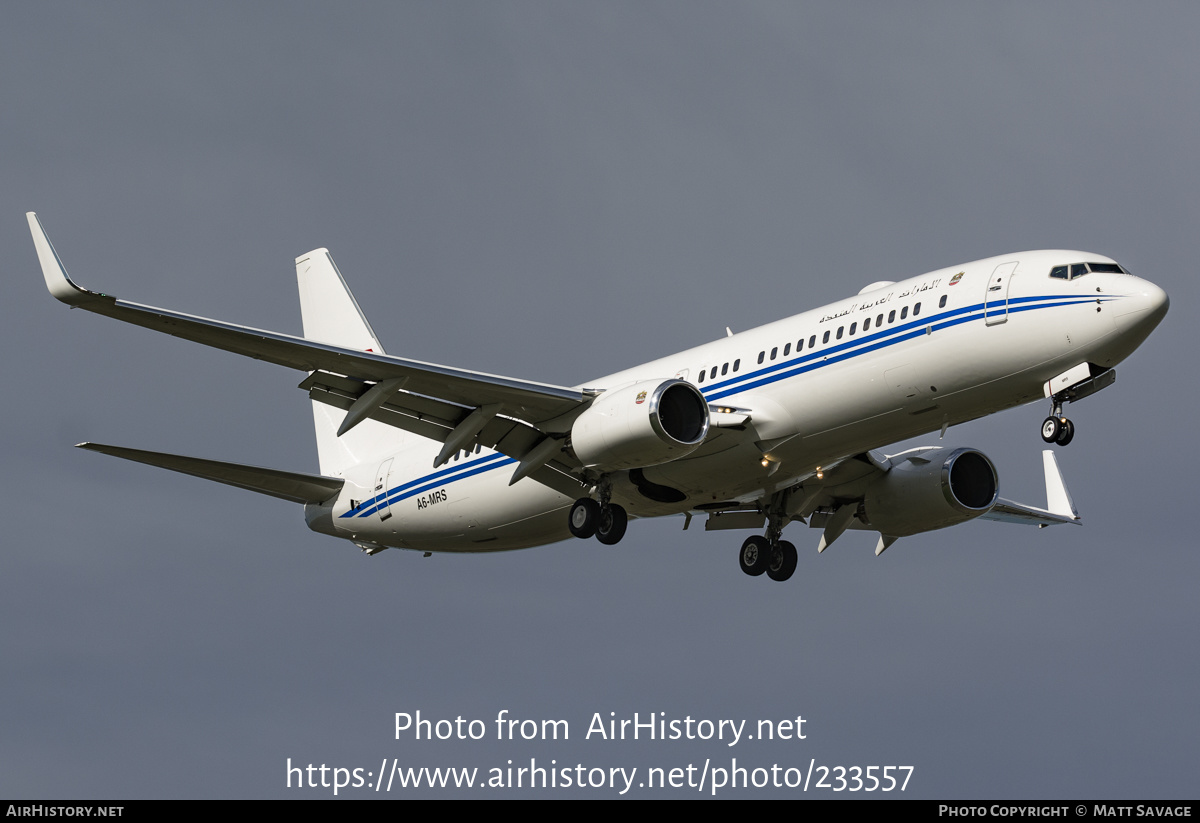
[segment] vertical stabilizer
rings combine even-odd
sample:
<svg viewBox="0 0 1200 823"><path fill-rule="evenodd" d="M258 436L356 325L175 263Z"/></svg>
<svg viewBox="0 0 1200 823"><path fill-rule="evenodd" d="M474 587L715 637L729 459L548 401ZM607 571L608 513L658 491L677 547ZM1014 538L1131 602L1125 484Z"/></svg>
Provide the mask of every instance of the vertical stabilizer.
<svg viewBox="0 0 1200 823"><path fill-rule="evenodd" d="M351 349L385 353L376 335L326 249L322 248L298 257L296 263L304 335L307 339ZM340 437L337 433L346 413L329 405L313 401L314 420L321 473L327 476L341 476L348 467L361 463L378 461L385 454L394 452L403 446L403 431L367 419Z"/></svg>

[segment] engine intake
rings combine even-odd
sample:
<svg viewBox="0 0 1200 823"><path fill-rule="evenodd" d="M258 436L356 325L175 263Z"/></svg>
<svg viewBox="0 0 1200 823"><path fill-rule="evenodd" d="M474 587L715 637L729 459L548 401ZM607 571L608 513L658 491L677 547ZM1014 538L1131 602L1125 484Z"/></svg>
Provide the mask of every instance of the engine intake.
<svg viewBox="0 0 1200 823"><path fill-rule="evenodd" d="M575 454L586 467L607 470L630 469L656 465L686 456L702 444L709 429L709 412L707 403L700 391L690 383L677 379L641 382L606 392L594 401L575 421L571 430L571 444Z"/></svg>

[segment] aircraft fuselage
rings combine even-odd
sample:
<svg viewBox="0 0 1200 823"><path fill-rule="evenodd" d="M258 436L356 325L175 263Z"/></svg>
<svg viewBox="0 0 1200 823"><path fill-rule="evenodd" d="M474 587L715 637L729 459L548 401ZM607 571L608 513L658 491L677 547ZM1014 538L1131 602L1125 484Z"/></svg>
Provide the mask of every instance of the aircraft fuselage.
<svg viewBox="0 0 1200 823"><path fill-rule="evenodd" d="M1048 397L1046 382L1078 366L1099 373L1116 365L1136 349L1166 313L1167 297L1156 285L1122 272L1108 257L1076 251L1032 251L981 260L870 288L853 297L582 384L579 388L613 391L637 382L681 378L698 387L713 410L715 431L696 452L682 459L613 475L612 498L636 518L674 514L728 501L759 501L855 454ZM508 486L515 460L484 448L460 454L439 469L430 468L440 444L413 436L400 452L348 473L342 493L328 505L305 507L311 528L368 544L434 551L494 551L539 545L569 537L565 514L573 500L528 478ZM1090 271L1070 279L1051 272L1083 262L1112 265L1115 271Z"/></svg>

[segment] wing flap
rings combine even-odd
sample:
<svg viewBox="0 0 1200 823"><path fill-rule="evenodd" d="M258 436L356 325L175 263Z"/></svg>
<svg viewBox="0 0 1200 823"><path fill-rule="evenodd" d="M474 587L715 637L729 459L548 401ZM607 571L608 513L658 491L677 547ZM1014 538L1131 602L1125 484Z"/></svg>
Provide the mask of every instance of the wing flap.
<svg viewBox="0 0 1200 823"><path fill-rule="evenodd" d="M371 413L368 418L438 442L444 442L457 425L471 413L471 409L420 396L401 390ZM542 432L515 418L497 416L487 422L472 441L521 462L543 438ZM312 375L299 385L308 388L311 399L346 411L367 388L367 384L339 376L320 373ZM583 466L560 452L540 468L529 472L527 476L567 496L579 497L587 487L573 472Z"/></svg>

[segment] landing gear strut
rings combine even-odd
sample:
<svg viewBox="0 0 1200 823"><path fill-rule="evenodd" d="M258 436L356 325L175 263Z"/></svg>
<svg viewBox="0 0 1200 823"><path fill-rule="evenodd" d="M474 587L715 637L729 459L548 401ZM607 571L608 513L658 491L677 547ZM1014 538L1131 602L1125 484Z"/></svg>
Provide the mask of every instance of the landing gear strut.
<svg viewBox="0 0 1200 823"><path fill-rule="evenodd" d="M600 485L600 502L589 498L580 498L572 505L568 518L568 528L575 537L586 539L595 536L602 544L615 545L623 538L627 528L628 517L624 507L611 503L611 484L606 482Z"/></svg>
<svg viewBox="0 0 1200 823"><path fill-rule="evenodd" d="M1044 420L1041 429L1042 439L1047 443L1055 443L1060 446L1066 446L1072 441L1075 431L1074 423L1062 415L1062 400L1056 395L1052 400L1052 406L1051 415Z"/></svg>

